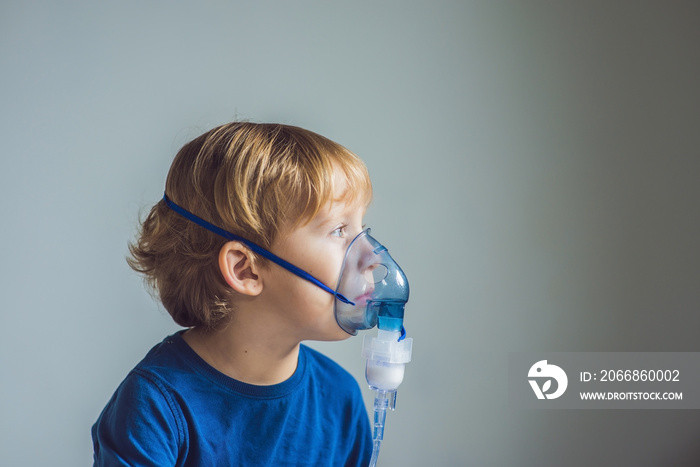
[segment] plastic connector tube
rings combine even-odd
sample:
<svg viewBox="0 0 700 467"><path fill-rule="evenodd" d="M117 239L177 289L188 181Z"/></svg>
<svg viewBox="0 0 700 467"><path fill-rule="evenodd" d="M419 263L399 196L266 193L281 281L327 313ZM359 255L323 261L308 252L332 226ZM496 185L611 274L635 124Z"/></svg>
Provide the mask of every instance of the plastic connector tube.
<svg viewBox="0 0 700 467"><path fill-rule="evenodd" d="M390 403L387 391L377 390L374 403L374 415L373 438L373 448L372 455L370 460L369 467L374 467L376 466L383 436L387 408L390 407ZM395 397L391 398L395 401ZM392 392L395 396L395 391Z"/></svg>

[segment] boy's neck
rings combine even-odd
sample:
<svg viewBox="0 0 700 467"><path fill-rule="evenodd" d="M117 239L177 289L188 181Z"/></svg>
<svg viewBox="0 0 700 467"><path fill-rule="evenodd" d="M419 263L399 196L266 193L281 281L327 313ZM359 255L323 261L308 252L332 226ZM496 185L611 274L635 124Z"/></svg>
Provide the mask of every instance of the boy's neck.
<svg viewBox="0 0 700 467"><path fill-rule="evenodd" d="M220 372L232 378L245 383L263 386L277 384L285 381L293 375L297 367L299 351L299 342L291 342L284 344L280 342L270 342L269 336L261 335L251 330L231 325L217 331L206 331L193 328L184 333L183 337L186 343L206 362Z"/></svg>

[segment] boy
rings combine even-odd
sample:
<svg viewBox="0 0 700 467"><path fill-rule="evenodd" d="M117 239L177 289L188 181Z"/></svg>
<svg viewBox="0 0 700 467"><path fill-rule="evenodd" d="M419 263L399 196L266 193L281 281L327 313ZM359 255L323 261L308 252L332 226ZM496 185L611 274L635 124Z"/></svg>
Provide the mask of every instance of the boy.
<svg viewBox="0 0 700 467"><path fill-rule="evenodd" d="M175 158L168 174L164 199L155 205L142 225L139 238L130 247L130 267L143 274L175 321L187 329L169 337L154 347L121 384L92 428L95 465L184 466L368 465L372 447L369 421L358 384L352 376L332 361L300 343L305 340L340 340L350 336L337 325L333 311L336 286L347 246L362 229L362 219L372 193L367 169L360 159L345 148L317 134L291 126L241 122L220 126L184 145ZM290 272L295 266L303 272Z"/></svg>

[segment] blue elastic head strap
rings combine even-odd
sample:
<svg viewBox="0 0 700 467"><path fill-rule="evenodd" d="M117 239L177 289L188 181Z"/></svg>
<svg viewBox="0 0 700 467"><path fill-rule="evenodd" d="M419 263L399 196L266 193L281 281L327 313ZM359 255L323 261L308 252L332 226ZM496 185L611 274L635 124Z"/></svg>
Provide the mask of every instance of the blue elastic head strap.
<svg viewBox="0 0 700 467"><path fill-rule="evenodd" d="M342 302L353 306L356 304L349 300L341 294L335 291L308 273L290 263L275 255L269 251L250 241L214 225L195 215L176 204L164 194L163 200L170 209L186 219L228 240L241 242L252 251L280 266L298 276L310 282L336 297Z"/></svg>

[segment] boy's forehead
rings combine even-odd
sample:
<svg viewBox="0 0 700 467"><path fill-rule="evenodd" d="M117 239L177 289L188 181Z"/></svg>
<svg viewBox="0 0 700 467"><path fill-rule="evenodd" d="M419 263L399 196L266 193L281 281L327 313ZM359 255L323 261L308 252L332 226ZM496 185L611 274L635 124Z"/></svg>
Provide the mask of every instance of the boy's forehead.
<svg viewBox="0 0 700 467"><path fill-rule="evenodd" d="M279 235L284 236L300 228L307 227L326 227L326 225L341 222L349 222L358 215L363 218L371 200L371 195L367 196L363 191L358 191L357 187L348 181L349 175L337 164L333 164L333 170L329 193L326 193L326 198L314 213L309 216L295 219L289 219L278 231Z"/></svg>
<svg viewBox="0 0 700 467"><path fill-rule="evenodd" d="M334 223L357 215L364 216L367 209L367 205L357 198L351 199L347 197L327 201L317 213L309 219L309 223L319 225L330 223Z"/></svg>
<svg viewBox="0 0 700 467"><path fill-rule="evenodd" d="M333 186L331 204L340 203L351 204L356 203L360 209L366 210L367 206L369 205L370 197L363 192L359 192L358 187L355 186L348 183L349 175L341 168L336 164L334 164L332 183Z"/></svg>

